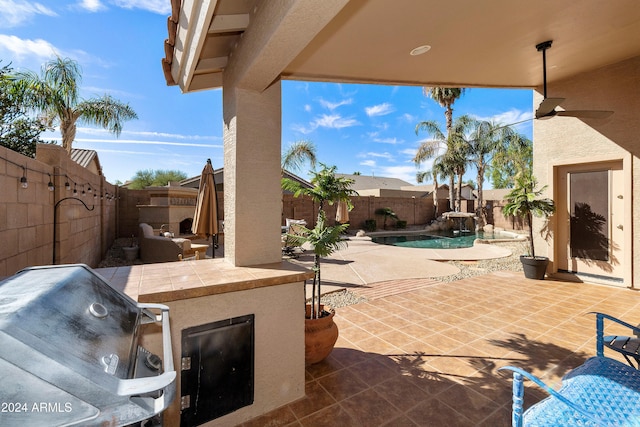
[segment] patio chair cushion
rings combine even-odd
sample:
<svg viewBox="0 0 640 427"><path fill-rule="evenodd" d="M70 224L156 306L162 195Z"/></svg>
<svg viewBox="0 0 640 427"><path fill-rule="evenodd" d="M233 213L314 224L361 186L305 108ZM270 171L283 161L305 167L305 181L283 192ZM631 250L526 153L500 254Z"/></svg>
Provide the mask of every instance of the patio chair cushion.
<svg viewBox="0 0 640 427"><path fill-rule="evenodd" d="M558 393L579 407L595 415L590 417L571 408L553 396L548 397L528 409L524 414L524 426L559 426L563 425L598 426L640 426L640 373L635 369L616 360L605 357L592 357L582 365L574 369L562 378L562 386Z"/></svg>

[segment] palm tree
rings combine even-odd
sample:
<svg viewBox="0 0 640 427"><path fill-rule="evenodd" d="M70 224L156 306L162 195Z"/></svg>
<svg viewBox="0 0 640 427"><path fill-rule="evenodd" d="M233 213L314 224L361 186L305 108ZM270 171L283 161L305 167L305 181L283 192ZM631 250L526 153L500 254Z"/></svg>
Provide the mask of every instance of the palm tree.
<svg viewBox="0 0 640 427"><path fill-rule="evenodd" d="M520 134L514 132L511 136L507 145L500 148L496 153L491 164L490 171L491 181L494 188L514 188L516 178L522 175L532 175L532 153L533 145L532 141Z"/></svg>
<svg viewBox="0 0 640 427"><path fill-rule="evenodd" d="M431 171L423 172L418 172L416 175L416 181L419 183L423 183L427 175L431 175L434 189L432 193L434 209L434 218L438 218L438 189L439 185L438 178L446 179L446 177L451 175L447 169L447 166L442 156L436 156L433 162ZM414 159L419 158L421 159L416 163L418 163L432 156L426 156L426 151L421 151L419 149Z"/></svg>
<svg viewBox="0 0 640 427"><path fill-rule="evenodd" d="M453 109L452 107L456 100L462 96L465 90L464 88L427 87L423 87L423 91L424 95L431 98L445 109L446 126L447 134L447 138L439 138L448 141L453 123ZM450 209L454 210L454 176L450 175L450 187L449 191L450 197ZM458 162L454 157L447 160L451 163ZM418 127L420 124L416 127L416 134L418 131Z"/></svg>
<svg viewBox="0 0 640 427"><path fill-rule="evenodd" d="M537 189L537 180L531 175L521 175L516 180L516 186L506 197L507 203L503 208L503 214L524 218L528 228L530 251L530 256L534 259L536 258L534 245L532 221L533 216L544 217L548 217L555 212L555 206L553 200L541 197L546 189L546 186Z"/></svg>
<svg viewBox="0 0 640 427"><path fill-rule="evenodd" d="M447 130L451 129L453 118L452 120L453 111L452 107L456 100L464 94L465 89L463 88L428 87L423 87L423 92L426 96L431 98L444 108L445 108L446 126Z"/></svg>
<svg viewBox="0 0 640 427"><path fill-rule="evenodd" d="M489 165L496 154L505 150L514 139L515 132L510 127L500 124L488 121L476 121L474 124L475 128L473 133L468 142L467 153L469 161L476 166L477 174L476 181L478 197L476 212L481 226L486 223L486 214L483 203L483 185L485 173Z"/></svg>
<svg viewBox="0 0 640 427"><path fill-rule="evenodd" d="M313 177L310 182L314 186L309 188L294 180L287 178L282 178L282 189L293 192L294 198L303 195L312 198L314 202L318 203L318 211L316 224L313 229L307 229L303 227L301 235L287 235L295 245L300 245L306 242L314 246L314 270L315 274L313 281L311 318L321 318L320 307L321 290L320 273L320 257L329 255L347 243L341 240L340 234L346 230L349 224L328 227L324 206L325 202L331 205L337 202L346 202L349 210L353 208L350 198L359 194L350 188L355 181L345 177L339 177L335 175L336 166L328 167L320 162L321 170L312 172Z"/></svg>
<svg viewBox="0 0 640 427"><path fill-rule="evenodd" d="M414 163L418 164L430 158L434 158L439 153L444 150L440 155L439 162L440 171L446 171L449 178L449 187L450 209L455 210L454 202L458 199L458 208L460 204L461 183L462 177L465 171L468 161L466 157L467 142L466 136L474 121L467 115L457 118L448 130L446 137L440 129L437 121L425 121L421 122L416 125L416 135L421 130L426 130L431 135L433 139L422 142L417 151L413 159ZM457 198L455 194L455 177L458 176Z"/></svg>
<svg viewBox="0 0 640 427"><path fill-rule="evenodd" d="M128 104L124 104L108 95L99 98L81 99L79 93L79 85L81 81L81 73L80 68L76 61L66 58L58 57L42 65L42 77L32 72L25 72L18 75L18 82L24 91L26 100L33 109L42 113L46 122L52 126L55 122L59 125L62 138L62 146L70 153L76 133L76 122L81 122L102 127L119 137L124 121L137 118L136 114Z"/></svg>
<svg viewBox="0 0 640 427"><path fill-rule="evenodd" d="M282 169L290 169L299 170L305 162L309 162L312 170L314 170L316 166L316 148L313 142L305 140L297 141L290 145L288 149L282 154Z"/></svg>

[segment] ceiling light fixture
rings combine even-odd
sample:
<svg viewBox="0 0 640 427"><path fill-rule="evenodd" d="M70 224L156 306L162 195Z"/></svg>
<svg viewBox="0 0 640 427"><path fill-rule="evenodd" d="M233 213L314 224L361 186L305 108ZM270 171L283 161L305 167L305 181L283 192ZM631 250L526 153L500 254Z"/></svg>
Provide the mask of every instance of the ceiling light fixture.
<svg viewBox="0 0 640 427"><path fill-rule="evenodd" d="M411 50L410 53L411 56L416 56L421 55L427 52L431 49L431 46L429 45L421 45Z"/></svg>

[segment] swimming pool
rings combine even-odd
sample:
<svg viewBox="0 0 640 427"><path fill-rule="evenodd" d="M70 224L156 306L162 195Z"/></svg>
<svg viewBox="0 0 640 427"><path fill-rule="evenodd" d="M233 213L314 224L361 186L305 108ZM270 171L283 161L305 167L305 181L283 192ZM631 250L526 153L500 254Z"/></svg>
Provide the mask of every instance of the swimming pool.
<svg viewBox="0 0 640 427"><path fill-rule="evenodd" d="M447 232L430 233L413 233L388 235L372 236L372 240L374 243L404 247L419 248L444 249L451 249L473 247L475 239L490 240L515 240L516 236L511 233L500 232L491 234L480 231L476 233L459 233L454 234L451 230Z"/></svg>

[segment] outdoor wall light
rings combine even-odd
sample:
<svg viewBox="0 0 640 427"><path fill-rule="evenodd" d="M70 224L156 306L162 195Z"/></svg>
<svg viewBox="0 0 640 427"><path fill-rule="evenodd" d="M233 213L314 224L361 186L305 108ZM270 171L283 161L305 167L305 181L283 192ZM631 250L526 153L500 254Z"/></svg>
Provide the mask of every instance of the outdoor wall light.
<svg viewBox="0 0 640 427"><path fill-rule="evenodd" d="M74 196L77 195L78 192L77 191L76 185L74 182L73 194Z"/></svg>
<svg viewBox="0 0 640 427"><path fill-rule="evenodd" d="M49 191L53 192L55 189L55 187L53 183L51 178L51 174L47 174L49 175L49 181L47 185L49 190Z"/></svg>
<svg viewBox="0 0 640 427"><path fill-rule="evenodd" d="M92 189L90 185L88 185L87 191L88 193L92 193Z"/></svg>
<svg viewBox="0 0 640 427"><path fill-rule="evenodd" d="M70 190L70 184L68 180L68 177L66 177L66 174L65 176L67 179L67 180L64 185L65 186L65 190L68 191Z"/></svg>
<svg viewBox="0 0 640 427"><path fill-rule="evenodd" d="M81 195L84 197L86 194L84 186L84 183L82 186L82 191Z"/></svg>
<svg viewBox="0 0 640 427"><path fill-rule="evenodd" d="M20 181L21 187L25 189L28 188L28 184L26 176L26 169L25 167L21 167L23 168L23 175L20 179Z"/></svg>

